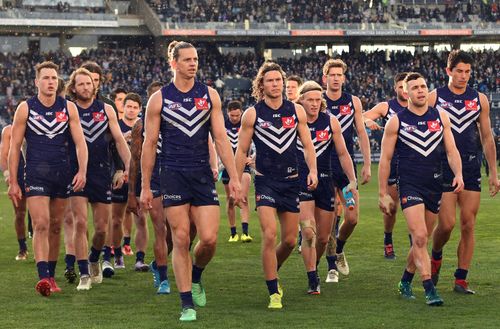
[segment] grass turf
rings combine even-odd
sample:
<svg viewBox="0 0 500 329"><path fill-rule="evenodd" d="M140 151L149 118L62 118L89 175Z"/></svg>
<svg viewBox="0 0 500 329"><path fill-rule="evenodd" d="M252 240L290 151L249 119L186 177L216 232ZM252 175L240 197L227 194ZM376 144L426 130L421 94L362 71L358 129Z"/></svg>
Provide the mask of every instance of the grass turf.
<svg viewBox="0 0 500 329"><path fill-rule="evenodd" d="M64 249L61 250L56 277L63 292L47 298L39 297L34 290L37 277L30 240L28 241L30 256L27 262L15 262L17 246L13 225L13 213L3 185L0 190L0 240L2 244L0 255L0 328L193 328L201 326L208 328L429 328L496 328L500 325L499 302L500 271L498 260L500 240L499 197L492 199L487 194L486 178L483 176L483 189L476 231L476 250L468 279L478 294L471 296L458 295L452 291L453 275L456 264L457 229L444 251L443 265L438 289L445 302L444 307L432 308L425 306L423 292L418 275L414 281L415 302L403 300L398 297L396 286L403 271L409 243L404 219L399 212L394 234L394 243L397 259L391 262L383 258L383 221L377 206L376 169L374 165L372 183L360 187L361 211L359 224L345 248L351 271L350 277L341 277L339 284L321 284L321 296L306 295L307 279L301 257L295 251L280 270L281 283L284 287L283 309L279 311L267 310L268 296L260 261L260 231L255 211L251 213L250 232L254 239L252 243L228 243L229 230L223 204L217 253L202 276L207 292L208 306L198 309L198 322L179 323L180 303L171 267L169 273L172 289L172 295L160 296L155 294L150 273L133 272L134 257L125 257L127 268L118 272L112 279L104 279L104 284L96 285L88 292L77 292L74 285L67 284L64 279ZM326 273L326 261L322 259L319 272L323 281ZM151 242L145 258L149 261L153 258ZM222 185L217 187L224 202ZM255 205L251 191L251 207ZM239 221L237 232L241 233Z"/></svg>

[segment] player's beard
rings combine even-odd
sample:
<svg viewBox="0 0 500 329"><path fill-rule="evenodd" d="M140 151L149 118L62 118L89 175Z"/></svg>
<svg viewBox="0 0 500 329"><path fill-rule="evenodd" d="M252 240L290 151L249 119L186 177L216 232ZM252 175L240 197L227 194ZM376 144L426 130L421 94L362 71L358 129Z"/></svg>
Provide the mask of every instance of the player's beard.
<svg viewBox="0 0 500 329"><path fill-rule="evenodd" d="M91 93L89 97L87 97L77 93L76 96L77 100L84 102L86 102L90 101L93 97L93 96Z"/></svg>

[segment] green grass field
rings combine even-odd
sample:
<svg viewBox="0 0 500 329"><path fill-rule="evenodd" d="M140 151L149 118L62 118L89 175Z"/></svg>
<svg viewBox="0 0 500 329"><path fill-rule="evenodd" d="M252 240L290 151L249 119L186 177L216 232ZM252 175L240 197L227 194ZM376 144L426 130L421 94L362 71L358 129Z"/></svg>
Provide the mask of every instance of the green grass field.
<svg viewBox="0 0 500 329"><path fill-rule="evenodd" d="M260 231L255 212L251 215L250 230L255 242L248 244L229 244L227 240L229 231L226 216L222 214L217 253L203 275L208 301L206 308L198 309L198 322L182 325L178 320L180 304L171 267L168 274L174 291L169 296L159 296L155 294L150 273L137 273L133 271L134 257L125 257L127 268L87 292L77 292L74 286L64 282L64 250L61 251L56 277L63 291L48 298L39 297L34 290L37 277L29 240L30 261L16 262L17 243L13 226L13 213L3 185L0 191L0 239L1 243L0 262L0 328L254 328L500 328L500 267L498 262L500 241L500 198L491 199L484 184L476 233L477 242L475 255L469 276L472 288L478 292L473 296L458 295L452 291L453 275L456 263L457 230L445 249L441 278L438 288L446 304L441 308L426 307L419 277L415 277L414 288L418 300L411 302L399 299L396 288L404 267L408 244L406 225L400 213L396 224L394 241L397 260L391 261L383 259L383 233L382 218L377 206L376 171L374 166L372 183L360 188L361 217L356 230L346 246L346 253L351 269L350 277L342 277L338 284L322 284L321 296L306 295L307 279L301 257L295 251L280 270L281 283L284 287L284 308L280 311L267 310L268 296L262 272L260 256ZM323 281L326 273L326 262L322 260L319 271ZM153 256L150 247L145 257L149 262ZM250 205L254 206L253 194Z"/></svg>

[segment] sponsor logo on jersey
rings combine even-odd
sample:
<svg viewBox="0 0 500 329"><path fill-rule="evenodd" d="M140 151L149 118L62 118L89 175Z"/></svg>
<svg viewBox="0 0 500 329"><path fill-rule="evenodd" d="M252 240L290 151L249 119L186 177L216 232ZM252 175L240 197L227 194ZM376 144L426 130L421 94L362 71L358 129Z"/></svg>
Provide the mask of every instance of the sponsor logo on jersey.
<svg viewBox="0 0 500 329"><path fill-rule="evenodd" d="M105 116L103 112L94 112L92 113L93 119L96 122L101 122L105 120Z"/></svg>
<svg viewBox="0 0 500 329"><path fill-rule="evenodd" d="M350 106L348 105L340 105L339 107L339 111L341 115L347 115L351 114L352 111Z"/></svg>
<svg viewBox="0 0 500 329"><path fill-rule="evenodd" d="M295 121L293 117L282 117L282 122L283 128L294 128L295 126Z"/></svg>
<svg viewBox="0 0 500 329"><path fill-rule="evenodd" d="M440 131L441 128L440 123L440 122L436 120L434 121L427 121L428 130L431 132L435 132Z"/></svg>
<svg viewBox="0 0 500 329"><path fill-rule="evenodd" d="M198 110L208 110L208 103L207 99L203 98L194 98L195 105Z"/></svg>
<svg viewBox="0 0 500 329"><path fill-rule="evenodd" d="M324 141L328 140L329 136L329 135L328 131L324 130L319 130L321 131L316 131L316 140L319 141Z"/></svg>
<svg viewBox="0 0 500 329"><path fill-rule="evenodd" d="M272 126L272 123L268 121L262 121L264 122L260 122L259 125L260 128L268 128Z"/></svg>
<svg viewBox="0 0 500 329"><path fill-rule="evenodd" d="M68 121L68 117L66 113L64 112L56 112L56 121L59 122L64 122Z"/></svg>
<svg viewBox="0 0 500 329"><path fill-rule="evenodd" d="M412 132L416 130L418 128L414 125L409 125L405 127L404 126L404 131L411 133Z"/></svg>
<svg viewBox="0 0 500 329"><path fill-rule="evenodd" d="M182 106L182 104L177 102L173 102L175 103L172 103L166 106L170 110L177 110L181 108Z"/></svg>
<svg viewBox="0 0 500 329"><path fill-rule="evenodd" d="M470 111L476 111L478 110L478 106L477 101L473 100L465 100L465 110Z"/></svg>

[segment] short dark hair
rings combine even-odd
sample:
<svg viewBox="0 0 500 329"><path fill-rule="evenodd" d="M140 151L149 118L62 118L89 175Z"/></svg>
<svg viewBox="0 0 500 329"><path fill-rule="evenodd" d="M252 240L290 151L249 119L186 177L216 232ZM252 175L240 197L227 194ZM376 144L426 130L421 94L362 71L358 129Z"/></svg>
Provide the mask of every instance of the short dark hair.
<svg viewBox="0 0 500 329"><path fill-rule="evenodd" d="M459 50L454 50L452 51L451 51L448 57L447 64L447 68L451 70L455 67L460 63L463 63L472 65L474 61L474 60L470 54L466 52Z"/></svg>
<svg viewBox="0 0 500 329"><path fill-rule="evenodd" d="M292 75L288 77L287 77L286 81L296 81L299 87L303 84L303 80L297 75Z"/></svg>
<svg viewBox="0 0 500 329"><path fill-rule="evenodd" d="M65 81L60 77L58 77L58 83L57 92L56 90L57 95L61 94L61 92L65 91Z"/></svg>
<svg viewBox="0 0 500 329"><path fill-rule="evenodd" d="M42 69L46 68L49 69L54 69L57 73L59 69L59 66L56 64L50 61L45 61L41 63L40 63L35 66L36 75L37 79Z"/></svg>
<svg viewBox="0 0 500 329"><path fill-rule="evenodd" d="M163 83L159 81L154 81L150 83L147 88L147 95L149 99L153 93L153 89L158 88L156 87L161 88L163 85Z"/></svg>
<svg viewBox="0 0 500 329"><path fill-rule="evenodd" d="M91 61L85 61L81 66L81 67L86 69L91 73L95 73L99 74L99 75L102 80L103 74L102 68L95 62Z"/></svg>
<svg viewBox="0 0 500 329"><path fill-rule="evenodd" d="M233 100L235 101L230 101L227 106L227 112L230 112L234 110L242 110L242 106L243 107L241 102L237 100Z"/></svg>
<svg viewBox="0 0 500 329"><path fill-rule="evenodd" d="M406 84L407 85L409 81L417 80L417 79L421 78L425 80L424 76L421 74L417 72L409 72L404 80L404 84Z"/></svg>
<svg viewBox="0 0 500 329"><path fill-rule="evenodd" d="M394 84L398 83L397 82L405 80L406 76L407 78L408 72L401 72L397 74L396 74L394 78Z"/></svg>
<svg viewBox="0 0 500 329"><path fill-rule="evenodd" d="M115 89L111 92L110 97L113 102L115 102L115 100L118 94L122 93L127 94L127 91L123 88L119 87Z"/></svg>
<svg viewBox="0 0 500 329"><path fill-rule="evenodd" d="M124 100L123 104L125 105L128 100L130 100L138 103L140 108L141 106L142 108L142 100L140 96L136 93L130 92L132 93L128 93L124 99Z"/></svg>

